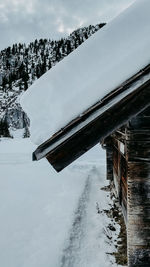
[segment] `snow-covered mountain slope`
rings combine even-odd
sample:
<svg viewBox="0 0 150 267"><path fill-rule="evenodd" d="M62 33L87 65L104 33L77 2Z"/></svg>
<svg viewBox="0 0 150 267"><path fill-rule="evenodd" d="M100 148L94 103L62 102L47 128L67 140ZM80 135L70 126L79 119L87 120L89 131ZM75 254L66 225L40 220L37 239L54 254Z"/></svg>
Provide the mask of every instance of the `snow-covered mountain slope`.
<svg viewBox="0 0 150 267"><path fill-rule="evenodd" d="M72 32L68 38L64 38L60 40L50 40L44 39L36 40L28 45L26 44L15 44L11 47L9 47L0 52L0 120L5 121L9 127L16 129L25 129L24 135L28 137L28 131L29 121L26 115L23 111L19 104L18 98L36 80L52 67L75 49L82 43L98 30L106 24L102 23L95 26L90 25L89 27L85 27ZM0 131L0 136L6 135L6 133L1 133Z"/></svg>

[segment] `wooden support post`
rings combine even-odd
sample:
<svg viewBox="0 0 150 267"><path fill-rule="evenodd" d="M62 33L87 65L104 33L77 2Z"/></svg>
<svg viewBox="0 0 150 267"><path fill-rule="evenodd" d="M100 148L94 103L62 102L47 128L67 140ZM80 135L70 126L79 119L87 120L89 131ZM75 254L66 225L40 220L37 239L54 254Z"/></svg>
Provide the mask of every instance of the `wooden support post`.
<svg viewBox="0 0 150 267"><path fill-rule="evenodd" d="M128 209L127 207L128 215L127 235L128 253L128 267L150 267L150 163L140 162L130 162L128 166Z"/></svg>
<svg viewBox="0 0 150 267"><path fill-rule="evenodd" d="M107 146L106 151L106 155L107 169L107 180L113 181L111 180L113 180L113 153L112 146Z"/></svg>

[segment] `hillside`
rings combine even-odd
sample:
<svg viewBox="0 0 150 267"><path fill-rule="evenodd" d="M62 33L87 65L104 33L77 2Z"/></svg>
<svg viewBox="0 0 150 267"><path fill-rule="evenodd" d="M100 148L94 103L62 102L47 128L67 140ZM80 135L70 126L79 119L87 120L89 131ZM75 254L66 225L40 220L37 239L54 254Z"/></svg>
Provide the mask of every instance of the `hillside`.
<svg viewBox="0 0 150 267"><path fill-rule="evenodd" d="M19 99L21 94L39 78L47 71L53 67L58 62L74 50L93 34L106 24L102 23L95 26L90 25L89 27L80 28L73 32L66 38L58 40L43 39L37 40L28 44L15 44L11 47L9 47L0 52L0 121L1 125L0 136L9 136L9 131L11 136L15 136L16 130L21 129L20 134L25 137L29 137L29 120L27 116L23 111L19 103Z"/></svg>

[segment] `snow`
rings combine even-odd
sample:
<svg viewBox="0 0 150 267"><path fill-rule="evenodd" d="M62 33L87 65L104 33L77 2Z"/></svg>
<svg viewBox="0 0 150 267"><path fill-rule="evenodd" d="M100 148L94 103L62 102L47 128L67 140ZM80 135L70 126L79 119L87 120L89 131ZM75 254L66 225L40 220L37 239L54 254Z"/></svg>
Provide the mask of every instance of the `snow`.
<svg viewBox="0 0 150 267"><path fill-rule="evenodd" d="M12 127L10 127L9 130L10 136L16 139L17 138L23 138L23 137L25 130L24 128L20 129L15 129Z"/></svg>
<svg viewBox="0 0 150 267"><path fill-rule="evenodd" d="M100 210L107 209L110 203L108 193L99 189L106 184L105 177L105 152L97 146L78 160L68 168L58 174L51 168L48 162L44 159L39 162L31 162L31 154L34 146L29 139L5 139L0 139L0 167L1 171L0 182L0 261L0 266L7 267L48 267L112 267L116 267L115 261L113 257L105 253L115 251L114 245L110 244L105 234L106 226L110 223L110 219L104 213L98 214L96 207L98 205ZM114 235L115 240L120 228L116 225L116 231Z"/></svg>
<svg viewBox="0 0 150 267"><path fill-rule="evenodd" d="M150 15L149 17L150 4L150 0L137 0L137 1L104 27L92 36L79 47L39 79L26 91L21 100L21 104L31 120L31 129L32 139L36 144L40 144L46 140L57 131L69 122L103 97L127 79L136 73L142 68L150 63L150 55L149 51L150 43Z"/></svg>

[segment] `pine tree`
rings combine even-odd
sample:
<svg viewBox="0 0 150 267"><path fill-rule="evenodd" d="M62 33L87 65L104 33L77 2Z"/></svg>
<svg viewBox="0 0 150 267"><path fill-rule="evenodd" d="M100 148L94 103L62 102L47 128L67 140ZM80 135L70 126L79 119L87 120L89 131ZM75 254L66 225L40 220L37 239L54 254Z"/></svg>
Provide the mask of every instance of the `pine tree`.
<svg viewBox="0 0 150 267"><path fill-rule="evenodd" d="M6 90L6 85L8 84L8 80L6 76L4 76L2 82L2 87L5 92Z"/></svg>
<svg viewBox="0 0 150 267"><path fill-rule="evenodd" d="M8 124L6 120L3 121L2 119L0 122L0 137L10 137L9 128Z"/></svg>
<svg viewBox="0 0 150 267"><path fill-rule="evenodd" d="M24 129L23 139L24 138L29 138L30 136L30 134L28 126L26 125Z"/></svg>

